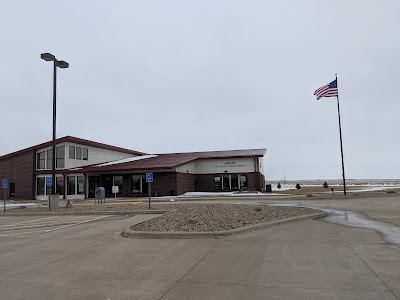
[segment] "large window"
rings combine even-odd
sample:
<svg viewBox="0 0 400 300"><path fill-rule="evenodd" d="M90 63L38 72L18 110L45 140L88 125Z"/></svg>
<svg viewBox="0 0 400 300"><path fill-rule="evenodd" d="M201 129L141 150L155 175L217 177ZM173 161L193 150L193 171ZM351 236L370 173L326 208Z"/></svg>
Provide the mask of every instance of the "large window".
<svg viewBox="0 0 400 300"><path fill-rule="evenodd" d="M77 176L77 194L84 194L84 190L85 178L84 176Z"/></svg>
<svg viewBox="0 0 400 300"><path fill-rule="evenodd" d="M145 174L135 174L137 175L132 175L131 180L131 193L133 194L137 194L144 193L144 194L148 193L148 184L146 181L146 179Z"/></svg>
<svg viewBox="0 0 400 300"><path fill-rule="evenodd" d="M221 176L219 175L215 176L214 177L214 187L215 191L221 191L222 189L222 185Z"/></svg>
<svg viewBox="0 0 400 300"><path fill-rule="evenodd" d="M52 169L52 158L53 156L52 149L46 151L47 159L47 164L46 169Z"/></svg>
<svg viewBox="0 0 400 300"><path fill-rule="evenodd" d="M82 151L82 159L84 160L88 160L88 149L87 148L83 148Z"/></svg>
<svg viewBox="0 0 400 300"><path fill-rule="evenodd" d="M46 178L44 177L38 177L37 180L37 195L40 196L45 195L45 182Z"/></svg>
<svg viewBox="0 0 400 300"><path fill-rule="evenodd" d="M248 186L247 177L247 175L239 174L223 174L221 175L215 175L214 178L214 187L215 191L230 191L242 189L243 190L247 190Z"/></svg>
<svg viewBox="0 0 400 300"><path fill-rule="evenodd" d="M76 176L67 176L67 195L75 195L75 184Z"/></svg>
<svg viewBox="0 0 400 300"><path fill-rule="evenodd" d="M69 159L84 160L88 160L88 148L84 148L70 145L69 148Z"/></svg>
<svg viewBox="0 0 400 300"><path fill-rule="evenodd" d="M60 195L64 195L64 178L63 176L61 177L56 177L56 193L58 193Z"/></svg>
<svg viewBox="0 0 400 300"><path fill-rule="evenodd" d="M47 185L48 179L52 177L50 175L46 177L42 176L36 178L36 195L39 196L46 196L50 194L51 194L51 187ZM64 177L62 176L56 176L56 192L60 195L64 195Z"/></svg>
<svg viewBox="0 0 400 300"><path fill-rule="evenodd" d="M131 180L132 184L131 185L132 189L131 193L134 194L141 193L142 189L142 183L141 181L142 175L138 174L139 175L132 175L132 179Z"/></svg>
<svg viewBox="0 0 400 300"><path fill-rule="evenodd" d="M239 176L240 180L240 188L243 189L247 189L248 187L247 180L247 176L245 175L241 175Z"/></svg>
<svg viewBox="0 0 400 300"><path fill-rule="evenodd" d="M53 166L52 167L53 161L53 148L37 153L37 169L46 169L51 170ZM56 168L60 169L65 168L65 146L58 146L60 147L56 147Z"/></svg>
<svg viewBox="0 0 400 300"><path fill-rule="evenodd" d="M82 148L80 147L76 147L76 159L81 160L82 158Z"/></svg>
<svg viewBox="0 0 400 300"><path fill-rule="evenodd" d="M71 159L75 159L75 146L69 146L69 158Z"/></svg>
<svg viewBox="0 0 400 300"><path fill-rule="evenodd" d="M65 164L65 146L61 146L56 148L56 168L64 168Z"/></svg>
<svg viewBox="0 0 400 300"><path fill-rule="evenodd" d="M37 169L45 169L45 153L44 151L42 152L37 153Z"/></svg>

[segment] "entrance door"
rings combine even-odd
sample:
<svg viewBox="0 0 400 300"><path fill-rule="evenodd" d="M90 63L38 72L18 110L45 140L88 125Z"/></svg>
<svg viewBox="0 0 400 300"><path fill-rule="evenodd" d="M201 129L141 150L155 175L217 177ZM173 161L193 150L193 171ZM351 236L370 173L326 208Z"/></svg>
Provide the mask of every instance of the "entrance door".
<svg viewBox="0 0 400 300"><path fill-rule="evenodd" d="M104 185L106 197L111 197L113 196L112 192L113 180L113 176L111 175L105 175L104 178Z"/></svg>
<svg viewBox="0 0 400 300"><path fill-rule="evenodd" d="M89 186L88 197L91 198L95 198L95 189L98 187L100 187L100 176L89 176Z"/></svg>
<svg viewBox="0 0 400 300"><path fill-rule="evenodd" d="M230 191L230 180L229 175L225 175L224 173L223 178L223 191Z"/></svg>
<svg viewBox="0 0 400 300"><path fill-rule="evenodd" d="M239 190L239 186L238 175L236 174L232 174L230 175L231 179L231 190Z"/></svg>

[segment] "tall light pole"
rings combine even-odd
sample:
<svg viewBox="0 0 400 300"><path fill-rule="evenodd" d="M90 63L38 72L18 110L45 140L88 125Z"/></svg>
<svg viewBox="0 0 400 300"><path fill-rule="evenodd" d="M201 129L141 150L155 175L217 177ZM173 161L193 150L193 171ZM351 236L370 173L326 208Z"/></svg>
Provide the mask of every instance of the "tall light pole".
<svg viewBox="0 0 400 300"><path fill-rule="evenodd" d="M57 60L55 56L49 53L42 53L41 58L46 61L53 61L54 66L53 77L53 128L52 151L52 194L56 194L56 180L55 176L56 162L56 83L57 67L62 68L68 68L69 64L66 62ZM49 211L50 209L50 200L49 202Z"/></svg>

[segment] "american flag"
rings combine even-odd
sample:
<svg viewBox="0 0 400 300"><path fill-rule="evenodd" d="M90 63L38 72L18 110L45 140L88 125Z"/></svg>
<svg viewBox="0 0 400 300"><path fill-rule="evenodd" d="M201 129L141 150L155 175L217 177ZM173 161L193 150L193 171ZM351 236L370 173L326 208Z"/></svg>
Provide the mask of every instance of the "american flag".
<svg viewBox="0 0 400 300"><path fill-rule="evenodd" d="M314 93L314 94L317 98L315 99L319 100L322 97L333 97L338 96L337 79L335 79L335 80L326 85L323 86L317 89Z"/></svg>

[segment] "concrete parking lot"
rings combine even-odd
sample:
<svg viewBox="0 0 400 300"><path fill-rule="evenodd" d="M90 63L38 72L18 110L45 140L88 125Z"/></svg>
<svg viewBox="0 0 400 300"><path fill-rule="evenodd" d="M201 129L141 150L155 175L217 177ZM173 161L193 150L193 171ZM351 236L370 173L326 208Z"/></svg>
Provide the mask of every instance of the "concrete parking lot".
<svg viewBox="0 0 400 300"><path fill-rule="evenodd" d="M121 238L120 233L126 227L155 216L153 215L107 217L49 232L24 237L0 236L0 299L294 299L400 299L400 248L383 240L381 235L372 229L350 227L319 220L312 220L283 224L266 229L221 239L161 240ZM300 204L318 207L327 207L362 212L370 217L394 224L400 224L400 197L383 197L379 198L343 200L305 200ZM20 217L0 217L0 227L39 219L44 217ZM259 203L284 202L260 199L251 201Z"/></svg>

